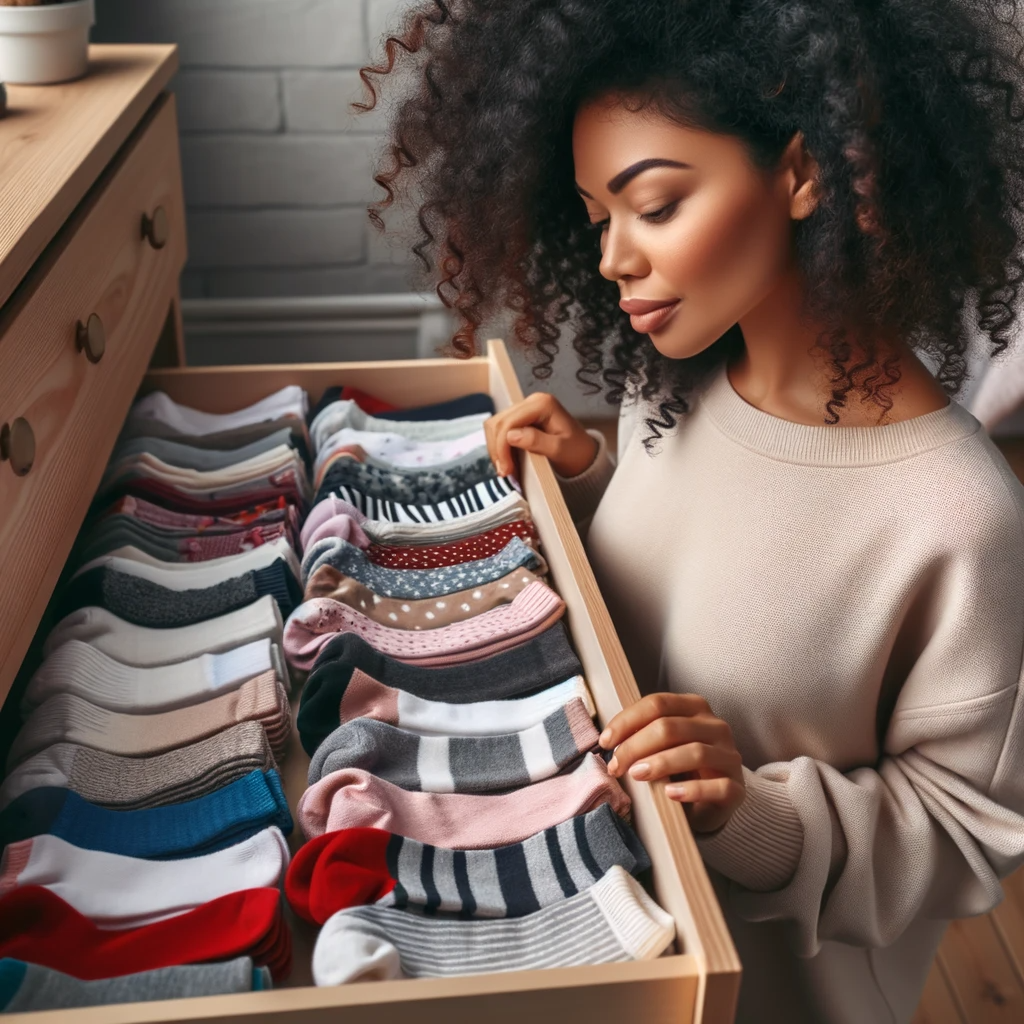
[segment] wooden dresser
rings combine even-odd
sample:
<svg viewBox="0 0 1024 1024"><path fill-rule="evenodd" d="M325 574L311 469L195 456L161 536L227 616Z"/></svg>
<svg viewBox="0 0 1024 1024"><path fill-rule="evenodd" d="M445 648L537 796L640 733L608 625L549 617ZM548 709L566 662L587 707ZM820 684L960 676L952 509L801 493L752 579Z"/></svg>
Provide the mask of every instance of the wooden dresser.
<svg viewBox="0 0 1024 1024"><path fill-rule="evenodd" d="M489 342L487 356L474 359L184 368L177 281L187 254L174 99L165 90L177 64L174 47L93 47L89 78L65 86L10 88L11 117L0 120L0 423L3 460L0 466L0 701L9 696L0 723L0 764L6 756L17 697L38 659L38 642L48 628L48 605L124 418L136 394L159 387L177 401L214 413L240 408L287 384L300 384L315 402L328 386L343 382L399 404L431 403L474 391L490 391L500 409L523 397L502 342ZM661 787L627 781L636 827L650 852L656 896L677 923L677 951L652 962L314 988L308 963L314 932L292 918L296 962L290 982L275 991L11 1016L12 1024L142 1024L146 1022L250 1022L254 1024L393 1024L413 1020L429 1024L512 1024L604 1019L641 1024L730 1024L740 979L738 960L681 808L666 798ZM636 686L547 460L530 455L521 474L555 587L568 605L568 623L603 723L638 696ZM294 734L282 769L291 808L304 788L308 761Z"/></svg>

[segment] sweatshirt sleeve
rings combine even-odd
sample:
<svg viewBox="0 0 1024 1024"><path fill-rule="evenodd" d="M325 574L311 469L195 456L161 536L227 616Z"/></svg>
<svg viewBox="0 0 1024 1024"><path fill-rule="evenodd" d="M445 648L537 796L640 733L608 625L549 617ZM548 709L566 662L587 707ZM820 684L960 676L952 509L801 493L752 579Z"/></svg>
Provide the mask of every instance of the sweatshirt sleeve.
<svg viewBox="0 0 1024 1024"><path fill-rule="evenodd" d="M591 517L595 511L613 474L615 466L610 454L605 436L601 431L591 429L586 432L598 442L598 450L592 463L587 469L573 477L563 477L555 473L573 521L578 525Z"/></svg>
<svg viewBox="0 0 1024 1024"><path fill-rule="evenodd" d="M1024 543L1019 522L986 529L962 558L944 560L926 585L935 603L929 627L897 697L877 764L842 770L807 756L745 770L746 800L720 830L695 837L706 863L730 880L731 907L747 921L786 920L795 922L800 955L815 955L822 941L833 940L865 947L883 947L895 941L916 918L946 920L988 912L1003 897L999 881L1024 861L1024 703L1021 684L1024 643L1024 584Z"/></svg>

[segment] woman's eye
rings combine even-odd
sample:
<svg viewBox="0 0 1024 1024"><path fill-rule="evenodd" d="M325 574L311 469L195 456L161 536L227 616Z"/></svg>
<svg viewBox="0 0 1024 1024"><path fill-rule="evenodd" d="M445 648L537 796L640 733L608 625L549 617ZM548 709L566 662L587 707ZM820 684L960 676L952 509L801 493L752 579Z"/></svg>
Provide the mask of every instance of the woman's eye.
<svg viewBox="0 0 1024 1024"><path fill-rule="evenodd" d="M679 202L673 202L664 207L654 211L640 215L640 219L649 223L660 223L669 219L675 211Z"/></svg>

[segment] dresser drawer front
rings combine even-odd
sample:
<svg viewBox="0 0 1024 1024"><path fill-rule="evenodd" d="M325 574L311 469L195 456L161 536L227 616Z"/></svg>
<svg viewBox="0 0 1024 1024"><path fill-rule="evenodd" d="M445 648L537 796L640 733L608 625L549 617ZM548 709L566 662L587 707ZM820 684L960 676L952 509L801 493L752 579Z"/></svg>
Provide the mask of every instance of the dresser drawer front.
<svg viewBox="0 0 1024 1024"><path fill-rule="evenodd" d="M169 310L186 253L183 203L174 97L162 96L0 315L0 424L18 422L21 464L12 459L0 462L0 695L5 696L64 563ZM25 475L25 436L27 430L34 439L34 459ZM145 236L143 216L150 218Z"/></svg>

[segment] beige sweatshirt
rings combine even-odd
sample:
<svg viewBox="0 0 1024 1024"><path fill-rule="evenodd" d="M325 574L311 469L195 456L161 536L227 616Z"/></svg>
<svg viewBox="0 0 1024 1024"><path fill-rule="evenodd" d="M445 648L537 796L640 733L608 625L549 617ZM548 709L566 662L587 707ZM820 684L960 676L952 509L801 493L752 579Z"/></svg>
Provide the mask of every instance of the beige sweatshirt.
<svg viewBox="0 0 1024 1024"><path fill-rule="evenodd" d="M884 427L806 426L763 413L737 396L723 369L653 458L640 445L648 432L637 404L622 411L617 469L603 448L588 471L562 484L577 522L594 512L586 542L592 564L642 691L665 690L700 693L730 726L745 763L746 799L722 830L697 838L745 968L738 1021L873 1024L910 1021L947 920L988 911L1001 899L1000 879L1024 860L1024 706L1019 695L1024 638L1024 489L977 421L958 404Z"/></svg>

